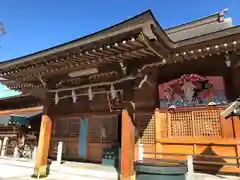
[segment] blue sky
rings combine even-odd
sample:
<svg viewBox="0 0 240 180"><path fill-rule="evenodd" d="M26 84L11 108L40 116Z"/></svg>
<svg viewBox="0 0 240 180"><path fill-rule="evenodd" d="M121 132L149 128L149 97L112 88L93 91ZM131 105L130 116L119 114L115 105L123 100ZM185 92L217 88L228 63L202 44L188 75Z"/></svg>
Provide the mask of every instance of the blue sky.
<svg viewBox="0 0 240 180"><path fill-rule="evenodd" d="M94 0L67 0L20 0L1 0L0 11L0 22L3 22L7 33L6 35L0 38L0 61L6 60L24 55L50 47L71 40L107 27L140 13L148 9L151 9L162 27L165 28L193 20L217 12L222 8L229 8L227 16L232 17L234 25L240 25L240 0L168 0L123 0L119 1L101 0L102 1ZM0 98L3 93L0 86Z"/></svg>

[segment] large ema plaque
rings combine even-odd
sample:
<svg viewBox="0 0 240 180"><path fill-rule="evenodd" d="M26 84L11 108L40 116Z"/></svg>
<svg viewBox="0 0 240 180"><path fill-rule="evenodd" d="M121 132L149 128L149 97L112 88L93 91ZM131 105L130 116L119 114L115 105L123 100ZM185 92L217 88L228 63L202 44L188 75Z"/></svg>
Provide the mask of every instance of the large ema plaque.
<svg viewBox="0 0 240 180"><path fill-rule="evenodd" d="M159 85L159 89L160 105L161 108L168 108L172 106L179 107L204 106L202 105L213 105L226 104L227 100L225 94L224 81L221 76L201 76L197 74L185 74L179 78L170 81Z"/></svg>

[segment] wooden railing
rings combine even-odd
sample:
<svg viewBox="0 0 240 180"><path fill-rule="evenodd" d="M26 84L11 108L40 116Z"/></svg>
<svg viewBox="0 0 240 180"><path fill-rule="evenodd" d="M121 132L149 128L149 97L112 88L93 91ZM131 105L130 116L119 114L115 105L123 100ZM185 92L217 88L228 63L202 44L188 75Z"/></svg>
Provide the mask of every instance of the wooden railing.
<svg viewBox="0 0 240 180"><path fill-rule="evenodd" d="M194 171L200 171L210 172L222 169L220 167L226 166L230 166L235 167L235 171L234 169L231 173L235 173L233 172L239 173L240 163L240 157L232 156L226 156L206 155L195 154L175 153L160 153L144 152L144 155L152 155L156 157L157 156L179 156L183 157L182 160L177 159L165 158L146 158L144 159L151 162L158 161L159 161L167 163L178 163L183 164L187 166L187 161L190 159L187 157L192 157L192 160ZM237 161L235 162L227 162L221 161L222 159L230 161Z"/></svg>

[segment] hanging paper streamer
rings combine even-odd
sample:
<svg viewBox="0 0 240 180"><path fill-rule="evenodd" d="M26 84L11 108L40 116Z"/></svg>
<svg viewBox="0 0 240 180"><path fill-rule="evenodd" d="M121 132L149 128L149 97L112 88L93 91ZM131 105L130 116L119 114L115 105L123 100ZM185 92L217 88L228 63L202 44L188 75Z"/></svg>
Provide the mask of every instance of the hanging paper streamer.
<svg viewBox="0 0 240 180"><path fill-rule="evenodd" d="M114 100L117 96L117 93L112 83L110 90L112 100L113 98Z"/></svg>
<svg viewBox="0 0 240 180"><path fill-rule="evenodd" d="M106 138L106 131L104 127L102 127L101 130L101 136L104 138Z"/></svg>
<svg viewBox="0 0 240 180"><path fill-rule="evenodd" d="M56 91L55 96L55 105L57 105L59 101L58 91L57 93Z"/></svg>
<svg viewBox="0 0 240 180"><path fill-rule="evenodd" d="M102 126L100 130L101 136L100 135L101 141L101 143L103 143L103 139L106 138L106 131L104 127Z"/></svg>
<svg viewBox="0 0 240 180"><path fill-rule="evenodd" d="M93 99L93 95L91 86L89 86L88 93L88 97L90 101Z"/></svg>
<svg viewBox="0 0 240 180"><path fill-rule="evenodd" d="M77 97L73 88L72 93L72 97L73 103L76 103Z"/></svg>

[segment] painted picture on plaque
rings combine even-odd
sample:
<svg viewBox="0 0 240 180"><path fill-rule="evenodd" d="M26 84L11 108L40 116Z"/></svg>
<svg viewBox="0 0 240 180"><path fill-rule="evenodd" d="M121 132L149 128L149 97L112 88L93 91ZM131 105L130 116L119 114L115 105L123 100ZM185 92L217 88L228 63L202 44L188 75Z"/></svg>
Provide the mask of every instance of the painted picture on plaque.
<svg viewBox="0 0 240 180"><path fill-rule="evenodd" d="M160 85L159 86L160 108L167 108L173 105L176 107L199 106L203 105L226 104L227 102L225 94L224 82L223 77L219 76L201 76L197 74L186 74L177 79L173 80Z"/></svg>

